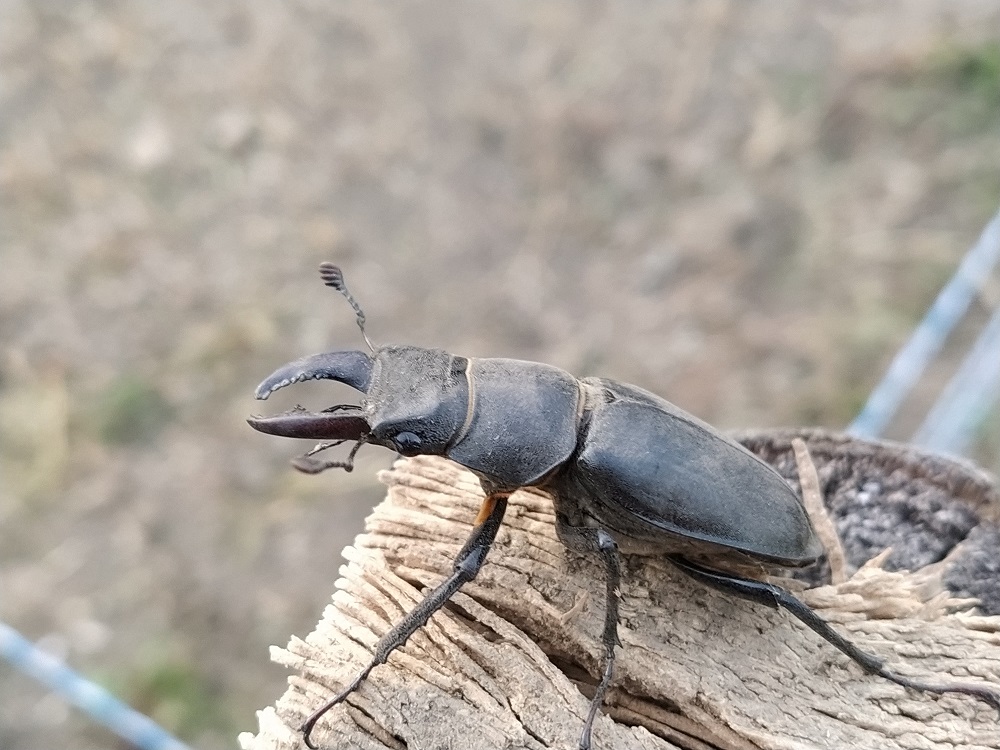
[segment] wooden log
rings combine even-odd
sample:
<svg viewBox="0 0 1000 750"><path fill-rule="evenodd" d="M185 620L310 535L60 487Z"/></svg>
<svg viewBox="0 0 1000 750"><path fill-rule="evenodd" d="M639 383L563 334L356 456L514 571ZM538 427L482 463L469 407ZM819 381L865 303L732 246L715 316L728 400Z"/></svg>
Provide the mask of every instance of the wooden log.
<svg viewBox="0 0 1000 750"><path fill-rule="evenodd" d="M868 674L789 615L707 590L657 558L627 557L625 568L618 663L609 702L593 728L595 749L776 750L875 748L889 750L1000 749L1000 721L995 710L968 696L918 694ZM575 748L599 670L604 581L598 562L568 552L556 539L551 501L539 492L521 491L512 496L504 526L482 572L384 665L377 667L359 690L322 719L312 735L322 748L421 749ZM474 476L442 458L402 459L380 476L390 489L345 557L333 602L312 634L273 651L272 658L296 672L284 697L259 713L260 732L239 737L243 750L300 748L302 720L350 680L369 659L375 642L451 570L452 559L470 532L483 495ZM799 592L804 600L861 647L887 658L891 667L909 676L986 682L1000 687L1000 616L982 616L944 589L948 559L909 574L873 566L850 569L848 581ZM986 523L994 523L1000 503L990 479L962 465L897 448L809 432L742 435L747 445L787 471L792 437L803 437L812 451L828 504L855 477L834 467L864 460L896 481L922 482L959 500Z"/></svg>

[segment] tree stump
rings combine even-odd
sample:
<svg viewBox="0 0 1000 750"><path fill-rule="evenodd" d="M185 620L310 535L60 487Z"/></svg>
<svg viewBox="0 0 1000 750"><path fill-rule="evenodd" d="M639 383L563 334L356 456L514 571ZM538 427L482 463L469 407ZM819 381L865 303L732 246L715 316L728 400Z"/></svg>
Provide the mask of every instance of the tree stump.
<svg viewBox="0 0 1000 750"><path fill-rule="evenodd" d="M601 750L1000 749L1000 719L996 710L966 695L915 693L868 674L785 612L772 610L707 589L658 558L625 557L619 637L622 639L608 703L594 725L594 747ZM322 718L312 738L323 748L462 750L576 748L601 661L604 573L598 561L568 552L555 537L553 507L545 494L522 490L511 497L507 517L482 572L346 701ZM792 438L805 439L828 507L846 551L846 582L818 586L783 578L801 597L861 648L885 657L894 670L916 677L1000 683L1000 552L996 547L1000 500L991 479L967 465L886 443L870 443L816 431L748 433L738 437L798 486ZM304 746L296 727L354 676L369 659L375 642L450 571L453 557L469 535L483 496L475 477L449 461L428 457L401 460L379 476L389 487L387 499L367 518L366 531L344 552L347 561L331 605L306 640L293 638L287 649L273 648L272 658L298 672L277 704L259 712L260 733L240 735L242 750L284 750ZM876 564L861 566L895 531L894 551ZM908 559L922 560L930 553L938 562L907 572L898 568ZM990 605L992 616L972 609L971 592ZM958 540L937 544L944 526ZM890 516L889 527L871 520Z"/></svg>

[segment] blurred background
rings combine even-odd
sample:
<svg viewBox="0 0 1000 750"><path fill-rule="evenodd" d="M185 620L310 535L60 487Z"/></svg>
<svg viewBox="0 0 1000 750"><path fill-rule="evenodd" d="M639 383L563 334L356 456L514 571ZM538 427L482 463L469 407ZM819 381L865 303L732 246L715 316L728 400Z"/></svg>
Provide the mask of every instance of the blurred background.
<svg viewBox="0 0 1000 750"><path fill-rule="evenodd" d="M364 449L354 474L298 475L286 462L304 447L255 433L245 425L256 383L286 360L330 348L364 348L349 307L319 282L315 266L326 258L342 265L375 341L439 346L460 354L541 359L582 375L600 374L646 386L718 426L847 425L1000 203L1000 9L994 0L890 0L886 2L445 2L36 2L0 1L0 617L202 750L226 749L284 689L285 671L269 664L267 647L309 632L333 590L341 554L382 492L374 473L393 459L384 450ZM11 750L51 746L118 747L113 736L0 662L0 747ZM889 427L887 437L909 439L1000 298L995 272L943 353ZM1000 414L983 414L970 455L992 471L1000 470ZM347 395L329 384L306 384L267 402L267 414L301 402L319 408Z"/></svg>

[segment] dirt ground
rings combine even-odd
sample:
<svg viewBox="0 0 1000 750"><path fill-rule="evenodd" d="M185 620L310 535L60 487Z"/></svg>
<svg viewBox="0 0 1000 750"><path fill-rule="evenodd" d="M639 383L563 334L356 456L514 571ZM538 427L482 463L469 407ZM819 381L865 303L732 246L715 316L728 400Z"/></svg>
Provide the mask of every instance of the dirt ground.
<svg viewBox="0 0 1000 750"><path fill-rule="evenodd" d="M244 423L257 381L290 358L326 349L363 346L348 306L320 284L314 268L323 259L338 261L367 314L372 339L440 346L461 354L514 356L634 382L721 426L846 425L1000 202L1000 8L994 0L896 0L880 3L597 2L461 3L29 2L0 2L0 616L202 750L226 748L283 689L285 673L269 664L267 647L308 632L330 595L343 548L382 491L373 476L392 456L368 448L354 474L296 475L286 463L298 447L254 433ZM113 746L111 736L11 669L0 664L0 746L7 750L69 745L86 750ZM893 425L890 437L909 437L1000 295L995 275L945 354ZM345 395L329 385L308 384L267 404L269 414L296 402L327 406ZM1000 414L985 417L975 455L988 469L1000 470Z"/></svg>

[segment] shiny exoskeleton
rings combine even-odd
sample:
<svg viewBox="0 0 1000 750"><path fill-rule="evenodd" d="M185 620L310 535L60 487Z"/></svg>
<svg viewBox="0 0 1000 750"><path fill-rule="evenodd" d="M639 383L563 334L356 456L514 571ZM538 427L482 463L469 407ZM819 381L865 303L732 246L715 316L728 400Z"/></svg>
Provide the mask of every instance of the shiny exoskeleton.
<svg viewBox="0 0 1000 750"><path fill-rule="evenodd" d="M731 439L659 397L634 386L602 378L579 378L551 365L510 359L458 357L441 350L407 346L371 347L372 352L338 351L305 357L280 368L258 387L256 397L263 400L276 390L303 380L330 379L346 383L364 394L360 405L340 405L315 413L297 409L281 416L249 419L254 428L270 434L327 441L295 462L302 471L316 472L335 467L352 469L355 452L363 443L384 446L405 456L441 454L476 473L486 496L473 533L455 560L454 572L379 642L373 658L352 683L315 712L302 727L308 745L317 720L349 694L462 586L477 575L494 540L511 493L521 487L539 487L553 497L559 538L572 550L600 555L607 575L603 671L578 743L581 749L590 748L592 724L612 678L617 640L620 567L619 551L661 555L702 583L768 606L785 608L867 670L904 686L933 693L955 692L973 695L1000 710L1000 691L977 684L922 682L887 670L880 658L857 649L804 604L782 588L704 565L705 556L714 561L759 562L797 568L815 562L823 551L798 496L775 470ZM350 301L364 334L364 316L334 265L322 264L321 277ZM313 458L318 451L350 441L357 443L346 461L324 461Z"/></svg>

